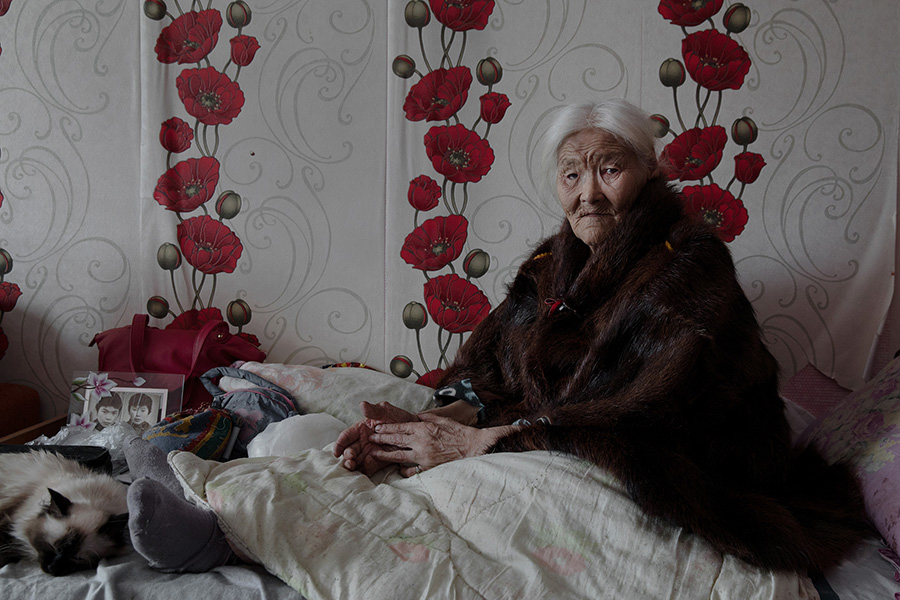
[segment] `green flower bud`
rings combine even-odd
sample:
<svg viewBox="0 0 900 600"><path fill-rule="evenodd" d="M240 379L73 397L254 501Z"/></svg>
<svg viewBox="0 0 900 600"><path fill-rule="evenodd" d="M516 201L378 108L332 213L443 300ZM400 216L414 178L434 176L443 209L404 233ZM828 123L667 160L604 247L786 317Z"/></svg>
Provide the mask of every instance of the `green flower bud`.
<svg viewBox="0 0 900 600"><path fill-rule="evenodd" d="M402 378L407 378L413 371L412 364L409 358L403 355L397 355L390 361L390 370L393 375Z"/></svg>
<svg viewBox="0 0 900 600"><path fill-rule="evenodd" d="M147 313L152 317L160 319L166 317L169 313L169 305L166 299L161 296L152 296L147 302L146 309L147 307Z"/></svg>
<svg viewBox="0 0 900 600"><path fill-rule="evenodd" d="M406 79L411 77L415 73L416 65L414 60L409 55L399 55L393 59L392 67L393 73L399 77Z"/></svg>
<svg viewBox="0 0 900 600"><path fill-rule="evenodd" d="M654 136L657 138L663 138L670 132L670 123L666 117L660 114L652 114L650 118Z"/></svg>
<svg viewBox="0 0 900 600"><path fill-rule="evenodd" d="M411 302L407 304L403 310L402 319L405 326L410 329L419 330L426 326L428 321L427 311L423 305L417 302Z"/></svg>
<svg viewBox="0 0 900 600"><path fill-rule="evenodd" d="M223 219L232 219L240 213L242 202L241 196L232 190L228 190L220 194L216 202L216 213Z"/></svg>
<svg viewBox="0 0 900 600"><path fill-rule="evenodd" d="M488 270L490 266L490 257L487 253L480 249L475 249L468 253L464 260L463 265L464 272L471 278L478 278L484 275Z"/></svg>
<svg viewBox="0 0 900 600"><path fill-rule="evenodd" d="M226 310L226 316L229 323L236 327L241 327L249 322L252 316L250 307L248 303L241 299L236 299L228 304Z"/></svg>
<svg viewBox="0 0 900 600"><path fill-rule="evenodd" d="M661 64L659 72L659 77L662 84L667 87L677 87L683 84L685 80L685 70L683 64L678 60L674 58L668 58Z"/></svg>
<svg viewBox="0 0 900 600"><path fill-rule="evenodd" d="M421 28L429 24L431 16L427 3L421 0L412 0L405 6L405 20L410 27Z"/></svg>
<svg viewBox="0 0 900 600"><path fill-rule="evenodd" d="M758 136L758 128L754 121L748 117L741 117L732 123L731 136L734 142L740 145L747 145L754 142Z"/></svg>
<svg viewBox="0 0 900 600"><path fill-rule="evenodd" d="M741 33L749 26L751 19L751 12L749 8L743 4L739 3L735 3L728 8L723 17L723 24L726 30L732 33Z"/></svg>
<svg viewBox="0 0 900 600"><path fill-rule="evenodd" d="M503 71L501 66L498 60L492 57L488 57L478 62L476 68L476 76L479 82L483 85L489 86L497 83L501 80Z"/></svg>
<svg viewBox="0 0 900 600"><path fill-rule="evenodd" d="M250 24L252 14L249 6L242 0L236 0L228 5L225 12L226 20L231 27L238 29Z"/></svg>
<svg viewBox="0 0 900 600"><path fill-rule="evenodd" d="M146 16L153 20L161 20L167 15L167 6L163 0L145 0L143 4L143 11Z"/></svg>
<svg viewBox="0 0 900 600"><path fill-rule="evenodd" d="M13 260L10 254L6 249L0 248L0 276L6 275L12 270L13 266Z"/></svg>
<svg viewBox="0 0 900 600"><path fill-rule="evenodd" d="M160 267L165 270L174 271L180 267L182 260L182 256L178 247L170 243L164 243L159 248L157 254L157 260Z"/></svg>

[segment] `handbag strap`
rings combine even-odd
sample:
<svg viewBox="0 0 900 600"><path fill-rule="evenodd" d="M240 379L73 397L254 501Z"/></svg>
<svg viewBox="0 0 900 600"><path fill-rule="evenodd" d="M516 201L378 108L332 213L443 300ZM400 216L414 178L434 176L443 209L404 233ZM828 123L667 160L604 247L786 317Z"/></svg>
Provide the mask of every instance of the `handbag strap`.
<svg viewBox="0 0 900 600"><path fill-rule="evenodd" d="M194 346L192 354L190 373L193 373L200 357L203 353L204 349L209 341L213 339L218 340L224 339L229 334L227 326L223 320L213 320L204 324L198 332L194 342ZM219 329L224 327L224 332Z"/></svg>
<svg viewBox="0 0 900 600"><path fill-rule="evenodd" d="M145 333L145 329L149 322L149 316L146 314L135 314L132 321L130 341L130 346L129 359L133 373L144 372L143 365L143 353Z"/></svg>
<svg viewBox="0 0 900 600"><path fill-rule="evenodd" d="M136 373L144 371L143 364L143 354L146 328L149 322L149 316L145 314L134 314L131 329L129 358L132 370ZM194 341L194 346L192 352L190 369L187 373L193 373L199 358L202 354L207 343L211 339L222 339L226 336L221 332L216 333L217 329L224 326L227 333L227 326L222 320L211 320L203 325L198 331Z"/></svg>

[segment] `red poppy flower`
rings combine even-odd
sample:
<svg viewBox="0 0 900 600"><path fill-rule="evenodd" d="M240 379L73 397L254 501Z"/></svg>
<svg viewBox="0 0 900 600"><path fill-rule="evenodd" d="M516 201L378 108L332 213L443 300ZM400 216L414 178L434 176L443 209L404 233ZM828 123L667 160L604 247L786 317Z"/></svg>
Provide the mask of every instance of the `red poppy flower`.
<svg viewBox="0 0 900 600"><path fill-rule="evenodd" d="M426 221L407 236L400 253L403 260L415 268L425 271L439 270L454 260L460 255L467 236L468 221L461 215L451 215L447 217L436 217Z"/></svg>
<svg viewBox="0 0 900 600"><path fill-rule="evenodd" d="M227 75L219 72L214 67L208 67L201 69L186 69L176 78L176 85L179 96L189 114L207 125L228 124L239 114L244 103L244 95L237 83L232 81Z"/></svg>
<svg viewBox="0 0 900 600"><path fill-rule="evenodd" d="M699 186L687 186L682 191L684 205L687 213L696 215L706 223L715 228L721 239L726 242L731 242L742 232L748 220L748 213L740 199L736 199L729 191L721 189L717 184Z"/></svg>
<svg viewBox="0 0 900 600"><path fill-rule="evenodd" d="M487 298L478 287L454 274L448 274L431 279L424 285L424 296L429 313L436 324L451 333L460 333L472 331L476 325L486 317L490 310L490 304Z"/></svg>
<svg viewBox="0 0 900 600"><path fill-rule="evenodd" d="M724 0L661 0L658 9L659 13L673 24L684 27L696 26L716 14L721 8Z"/></svg>
<svg viewBox="0 0 900 600"><path fill-rule="evenodd" d="M436 385L444 375L445 369L436 368L420 376L416 381L416 383L431 388L436 388Z"/></svg>
<svg viewBox="0 0 900 600"><path fill-rule="evenodd" d="M166 151L177 154L185 151L190 148L193 137L193 131L187 123L178 117L173 117L163 122L161 126L160 135L160 143Z"/></svg>
<svg viewBox="0 0 900 600"><path fill-rule="evenodd" d="M17 284L8 282L0 282L0 312L8 312L14 309L18 299L23 294Z"/></svg>
<svg viewBox="0 0 900 600"><path fill-rule="evenodd" d="M447 120L459 110L466 102L468 91L472 81L472 76L468 67L461 66L448 69L439 68L426 75L410 89L403 106L407 119L411 121L436 121Z"/></svg>
<svg viewBox="0 0 900 600"><path fill-rule="evenodd" d="M735 178L740 182L746 184L750 184L756 181L762 169L766 164L763 158L760 154L751 152L744 152L735 156Z"/></svg>
<svg viewBox="0 0 900 600"><path fill-rule="evenodd" d="M213 307L200 310L196 309L189 309L178 316L170 323L164 329L189 330L201 329L207 323L211 321L223 321L221 312L218 308Z"/></svg>
<svg viewBox="0 0 900 600"><path fill-rule="evenodd" d="M0 327L0 359L2 359L5 355L9 345L9 342L7 337Z"/></svg>
<svg viewBox="0 0 900 600"><path fill-rule="evenodd" d="M459 123L453 126L435 126L428 131L424 139L427 154L437 172L456 183L476 182L489 172L494 159L494 154L487 141Z"/></svg>
<svg viewBox="0 0 900 600"><path fill-rule="evenodd" d="M154 199L168 210L179 212L190 212L197 208L211 198L217 185L219 177L219 161L212 157L202 157L200 158L190 158L180 162L165 172L159 179L153 194Z"/></svg>
<svg viewBox="0 0 900 600"><path fill-rule="evenodd" d="M496 124L502 120L511 104L508 98L505 94L494 92L490 92L480 96L480 115L483 120L491 124Z"/></svg>
<svg viewBox="0 0 900 600"><path fill-rule="evenodd" d="M449 28L458 31L465 31L473 29L483 30L487 24L488 19L494 8L494 0L430 0L429 3L433 14L438 21Z"/></svg>
<svg viewBox="0 0 900 600"><path fill-rule="evenodd" d="M239 238L227 226L207 215L203 215L185 220L177 226L177 235L180 247L185 260L193 267L206 274L229 273L234 271L238 259L242 252L242 245Z"/></svg>
<svg viewBox="0 0 900 600"><path fill-rule="evenodd" d="M749 70L751 61L746 51L733 39L715 29L707 29L687 35L682 43L682 53L685 65L693 80L700 85L712 91L720 91L726 89L739 89L742 85L745 77Z"/></svg>
<svg viewBox="0 0 900 600"><path fill-rule="evenodd" d="M243 67L249 65L255 56L255 54L260 47L259 43L255 37L244 35L240 35L230 39L231 49L231 60L236 64Z"/></svg>
<svg viewBox="0 0 900 600"><path fill-rule="evenodd" d="M8 11L10 7L12 0L0 0L0 16L1 16L5 15Z"/></svg>
<svg viewBox="0 0 900 600"><path fill-rule="evenodd" d="M667 168L667 175L670 180L678 179L686 181L702 179L715 169L721 161L724 148L727 142L727 134L724 128L720 126L690 129L679 135L664 148L660 158Z"/></svg>
<svg viewBox="0 0 900 600"><path fill-rule="evenodd" d="M426 211L433 209L437 206L442 193L440 188L436 181L426 175L421 175L410 181L408 192L408 200L411 206L417 210Z"/></svg>
<svg viewBox="0 0 900 600"><path fill-rule="evenodd" d="M222 24L222 18L219 10L205 10L201 11L190 11L178 17L161 31L155 47L158 60L163 63L177 63L182 64L199 62L209 54L216 45L220 28Z"/></svg>

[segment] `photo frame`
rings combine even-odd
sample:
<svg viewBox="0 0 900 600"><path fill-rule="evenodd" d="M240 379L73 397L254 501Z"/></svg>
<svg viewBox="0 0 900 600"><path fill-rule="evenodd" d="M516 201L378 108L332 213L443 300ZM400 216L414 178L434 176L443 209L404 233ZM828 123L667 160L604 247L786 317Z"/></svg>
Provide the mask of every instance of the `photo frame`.
<svg viewBox="0 0 900 600"><path fill-rule="evenodd" d="M117 423L129 423L138 433L142 433L168 415L181 410L184 375L111 372L92 372L74 372L69 403L69 424L100 431Z"/></svg>
<svg viewBox="0 0 900 600"><path fill-rule="evenodd" d="M94 423L94 429L98 431L119 422L129 423L138 433L142 434L153 425L160 421L167 413L168 390L164 388L129 387L115 386L107 397L92 393L87 401L82 416L86 421Z"/></svg>

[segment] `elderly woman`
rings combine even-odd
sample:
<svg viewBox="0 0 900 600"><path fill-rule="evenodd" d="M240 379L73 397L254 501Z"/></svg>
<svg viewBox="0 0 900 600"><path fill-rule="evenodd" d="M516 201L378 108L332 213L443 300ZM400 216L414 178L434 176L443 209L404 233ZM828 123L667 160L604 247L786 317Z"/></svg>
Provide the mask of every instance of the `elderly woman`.
<svg viewBox="0 0 900 600"><path fill-rule="evenodd" d="M777 388L777 363L762 343L751 305L738 284L729 251L708 226L684 215L677 193L661 178L648 116L626 102L616 101L566 107L558 113L547 134L546 167L566 217L558 233L541 243L521 266L505 300L475 329L442 379L445 385L434 394L439 407L416 415L388 404L362 406L366 419L340 434L334 452L347 468L370 474L394 463L408 476L453 460L492 452L542 450L565 452L592 461L620 479L636 503L650 515L704 536L717 549L767 569L824 569L837 563L868 529L857 483L846 466L828 467L814 451L794 453ZM210 513L175 520L154 518L158 506L174 507L157 497L154 486L139 480L129 493L132 540L157 569L203 570L229 559L230 552ZM203 552L168 542L194 518ZM158 531L160 523L173 531Z"/></svg>
<svg viewBox="0 0 900 600"><path fill-rule="evenodd" d="M623 100L570 106L559 111L547 134L546 162L566 219L556 234L540 244L520 268L505 300L477 327L443 377L435 398L442 407L415 416L388 405L364 405L366 420L342 433L334 450L346 467L370 474L390 463L400 463L406 476L454 459L490 452L544 450L567 452L594 462L620 478L635 501L649 514L700 534L721 551L769 569L824 569L837 563L868 528L857 483L845 466L828 467L812 449L798 456L790 447L789 429L777 387L777 363L763 344L752 307L739 285L728 249L706 225L685 215L676 192L660 177L649 117Z"/></svg>

